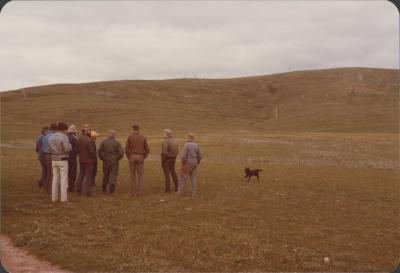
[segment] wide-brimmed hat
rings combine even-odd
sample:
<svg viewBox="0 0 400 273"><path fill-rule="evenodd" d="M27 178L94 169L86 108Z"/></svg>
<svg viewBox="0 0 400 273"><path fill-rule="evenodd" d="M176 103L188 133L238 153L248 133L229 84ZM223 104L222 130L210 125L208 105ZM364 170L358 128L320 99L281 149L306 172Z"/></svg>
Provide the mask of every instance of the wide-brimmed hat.
<svg viewBox="0 0 400 273"><path fill-rule="evenodd" d="M72 124L72 125L69 126L68 131L69 132L71 132L76 133L77 131L77 130L76 126Z"/></svg>
<svg viewBox="0 0 400 273"><path fill-rule="evenodd" d="M165 129L164 128L163 133L167 135L171 135L171 130L169 129Z"/></svg>

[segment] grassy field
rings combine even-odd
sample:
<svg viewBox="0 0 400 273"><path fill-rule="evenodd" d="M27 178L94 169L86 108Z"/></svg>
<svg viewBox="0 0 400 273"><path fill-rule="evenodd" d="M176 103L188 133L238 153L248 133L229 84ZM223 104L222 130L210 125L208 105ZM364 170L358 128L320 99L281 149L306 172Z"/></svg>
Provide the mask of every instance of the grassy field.
<svg viewBox="0 0 400 273"><path fill-rule="evenodd" d="M399 196L398 112L395 75L398 71L383 70L340 69L324 71L303 72L230 80L213 80L135 81L39 87L22 91L1 94L2 131L1 176L2 233L10 236L16 245L65 268L76 272L185 271L392 271L399 262L400 235ZM104 136L107 129L114 128L119 131L118 139L124 143L132 122L139 121L150 144L151 154L145 164L145 196L141 199L129 199L128 163L124 158L120 163L120 172L115 197L104 196L96 186L94 197L90 199L70 193L70 204L50 203L50 197L38 189L39 164L34 154L33 143L39 127L54 120L62 120L79 125L89 122ZM198 196L194 198L163 193L163 177L158 154L161 143L161 129L170 127L182 148L185 133L193 130L197 135L205 159L199 167ZM248 167L263 169L260 181L245 182L243 168ZM272 116L278 101L280 110L278 120ZM96 184L101 183L101 163ZM324 263L324 257L330 257L330 263ZM268 86L263 94L260 86Z"/></svg>

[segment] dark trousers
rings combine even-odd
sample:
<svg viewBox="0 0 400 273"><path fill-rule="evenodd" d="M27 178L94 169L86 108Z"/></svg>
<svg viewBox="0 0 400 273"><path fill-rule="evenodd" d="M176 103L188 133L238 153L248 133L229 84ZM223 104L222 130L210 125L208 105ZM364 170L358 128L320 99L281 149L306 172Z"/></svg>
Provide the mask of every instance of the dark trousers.
<svg viewBox="0 0 400 273"><path fill-rule="evenodd" d="M45 180L47 175L46 164L45 160L44 155L39 155L38 159L40 164L41 170L41 176L39 181L38 184L39 187L43 187L44 183L45 185Z"/></svg>
<svg viewBox="0 0 400 273"><path fill-rule="evenodd" d="M49 154L45 154L44 156L44 160L46 172L46 178L43 180L42 187L48 194L51 194L52 190L52 177L53 179L52 172L52 162L51 155Z"/></svg>
<svg viewBox="0 0 400 273"><path fill-rule="evenodd" d="M162 167L164 172L165 180L165 192L170 192L170 175L171 175L174 185L174 191L177 192L178 188L178 180L175 168L176 157L162 157L161 159Z"/></svg>
<svg viewBox="0 0 400 273"><path fill-rule="evenodd" d="M74 191L75 187L75 182L77 175L77 158L71 158L71 156L68 160L68 191Z"/></svg>
<svg viewBox="0 0 400 273"><path fill-rule="evenodd" d="M115 190L118 172L119 166L118 160L117 162L110 162L104 161L103 164L103 179L102 188L104 193L108 192L107 191L107 187L109 184L109 193L112 194Z"/></svg>
<svg viewBox="0 0 400 273"><path fill-rule="evenodd" d="M76 182L77 191L78 193L82 193L82 185L84 178L85 180L85 192L87 196L91 196L92 194L93 173L94 164L95 163L80 163L80 167L79 176Z"/></svg>

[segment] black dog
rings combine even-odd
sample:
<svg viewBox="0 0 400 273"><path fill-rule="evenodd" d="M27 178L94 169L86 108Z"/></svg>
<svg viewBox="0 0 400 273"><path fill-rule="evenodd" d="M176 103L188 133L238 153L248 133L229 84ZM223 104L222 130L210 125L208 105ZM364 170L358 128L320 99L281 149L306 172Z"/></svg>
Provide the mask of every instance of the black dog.
<svg viewBox="0 0 400 273"><path fill-rule="evenodd" d="M245 178L248 177L247 183L248 182L250 182L250 178L253 176L256 176L258 181L259 179L259 172L263 170L259 169L256 169L252 170L249 168L245 168L245 170L244 170L246 174Z"/></svg>

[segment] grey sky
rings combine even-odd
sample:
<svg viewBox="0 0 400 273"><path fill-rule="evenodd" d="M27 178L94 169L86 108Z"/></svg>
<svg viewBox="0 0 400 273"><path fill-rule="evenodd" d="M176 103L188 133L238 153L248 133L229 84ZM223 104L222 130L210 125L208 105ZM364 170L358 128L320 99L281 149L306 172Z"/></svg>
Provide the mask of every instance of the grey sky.
<svg viewBox="0 0 400 273"><path fill-rule="evenodd" d="M9 90L38 85L57 83L70 83L130 79L157 79L191 77L219 78L268 74L297 70L339 67L366 67L399 68L399 14L393 4L387 1L266 1L64 1L12 1L5 6L0 15L0 91Z"/></svg>

